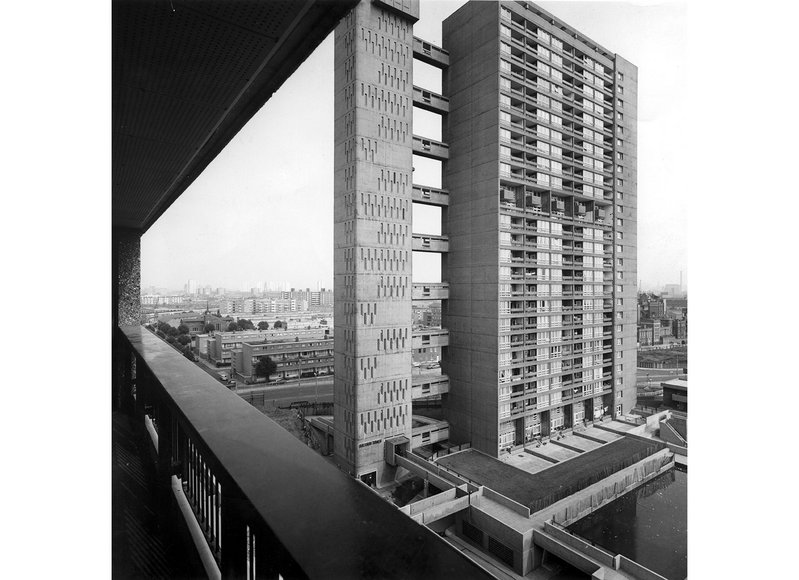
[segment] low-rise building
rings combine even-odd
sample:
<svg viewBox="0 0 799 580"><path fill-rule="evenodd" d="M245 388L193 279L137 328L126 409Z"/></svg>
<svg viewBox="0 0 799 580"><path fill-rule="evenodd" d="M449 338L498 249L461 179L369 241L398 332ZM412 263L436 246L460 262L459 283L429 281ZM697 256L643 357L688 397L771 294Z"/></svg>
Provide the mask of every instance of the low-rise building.
<svg viewBox="0 0 799 580"><path fill-rule="evenodd" d="M304 340L319 337L320 329L299 329L295 330L238 331L232 332L217 332L208 341L208 360L218 366L231 366L231 352L235 349L240 349L245 342L259 343L264 341L281 340ZM321 329L322 333L328 332L332 338L332 329Z"/></svg>
<svg viewBox="0 0 799 580"><path fill-rule="evenodd" d="M638 326L638 340L639 346L650 346L654 344L653 339L653 327L650 325L642 325L644 324Z"/></svg>
<svg viewBox="0 0 799 580"><path fill-rule="evenodd" d="M685 320L681 319L673 319L672 322L672 334L676 339L681 340L687 340L687 324Z"/></svg>
<svg viewBox="0 0 799 580"><path fill-rule="evenodd" d="M228 316L223 317L208 313L202 315L183 318L180 319L180 324L186 325L189 329L189 334L194 335L206 332L206 326L210 324L215 332L224 331L231 322L233 322L233 318Z"/></svg>
<svg viewBox="0 0 799 580"><path fill-rule="evenodd" d="M332 333L316 330L316 336L299 339L299 337L290 338L286 336L274 337L259 341L245 341L231 352L231 372L246 382L251 382L257 379L255 369L261 358L269 356L276 365L276 371L271 376L272 378L289 379L306 377L332 375L334 368L334 349Z"/></svg>
<svg viewBox="0 0 799 580"><path fill-rule="evenodd" d="M663 406L667 408L673 409L687 413L687 380L675 379L661 383L663 390Z"/></svg>

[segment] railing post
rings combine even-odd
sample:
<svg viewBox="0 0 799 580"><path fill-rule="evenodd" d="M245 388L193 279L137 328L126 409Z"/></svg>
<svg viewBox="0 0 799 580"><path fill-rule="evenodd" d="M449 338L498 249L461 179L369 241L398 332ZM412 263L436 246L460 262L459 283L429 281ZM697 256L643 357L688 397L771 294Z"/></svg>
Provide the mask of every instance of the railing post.
<svg viewBox="0 0 799 580"><path fill-rule="evenodd" d="M152 378L150 372L146 369L144 365L140 365L140 368L137 368L135 384L136 390L135 401L134 406L136 419L143 422L146 412L146 403L151 397L151 384Z"/></svg>
<svg viewBox="0 0 799 580"><path fill-rule="evenodd" d="M223 579L233 579L246 578L247 572L247 542L246 523L243 515L246 510L245 501L234 483L226 478L221 482L222 495L221 499L220 532L221 557L220 570Z"/></svg>
<svg viewBox="0 0 799 580"><path fill-rule="evenodd" d="M112 356L113 364L112 368L113 408L129 415L133 415L134 405L132 394L134 368L134 355L121 331L117 328L113 331L112 344Z"/></svg>
<svg viewBox="0 0 799 580"><path fill-rule="evenodd" d="M171 503L173 466L172 458L173 440L172 415L168 407L162 401L151 399L154 408L157 425L158 437L157 482L159 500L165 513L170 513L169 507ZM148 395L153 394L148 391Z"/></svg>

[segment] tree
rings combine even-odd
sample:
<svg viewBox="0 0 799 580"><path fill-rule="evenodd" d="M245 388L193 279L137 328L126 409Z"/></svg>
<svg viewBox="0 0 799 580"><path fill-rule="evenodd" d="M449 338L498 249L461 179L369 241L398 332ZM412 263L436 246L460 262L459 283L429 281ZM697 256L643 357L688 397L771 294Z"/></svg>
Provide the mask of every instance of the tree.
<svg viewBox="0 0 799 580"><path fill-rule="evenodd" d="M216 326L210 323L206 323L204 327L204 333L210 333L216 330Z"/></svg>
<svg viewBox="0 0 799 580"><path fill-rule="evenodd" d="M266 377L268 383L270 375L276 372L277 366L275 362L269 356L265 356L260 358L255 368L255 375L261 377Z"/></svg>
<svg viewBox="0 0 799 580"><path fill-rule="evenodd" d="M179 334L183 335L185 334L189 334L190 330L188 326L184 324L180 324L177 329Z"/></svg>
<svg viewBox="0 0 799 580"><path fill-rule="evenodd" d="M193 362L195 361L195 357L193 352L190 346L186 345L183 350L183 354L185 357Z"/></svg>
<svg viewBox="0 0 799 580"><path fill-rule="evenodd" d="M238 326L240 330L253 330L256 328L255 327L251 320L245 319L244 320L243 318L238 320Z"/></svg>
<svg viewBox="0 0 799 580"><path fill-rule="evenodd" d="M229 332L234 332L238 330L240 330L239 329L238 325L234 322L230 322L227 328L228 333Z"/></svg>
<svg viewBox="0 0 799 580"><path fill-rule="evenodd" d="M151 331L154 331L155 329L153 325L152 324L148 324L144 327L147 329Z"/></svg>
<svg viewBox="0 0 799 580"><path fill-rule="evenodd" d="M287 326L286 323L279 320L278 320L274 323L273 328L276 329L286 329Z"/></svg>
<svg viewBox="0 0 799 580"><path fill-rule="evenodd" d="M157 330L156 333L156 335L160 337L162 339L166 339L166 334L161 330Z"/></svg>
<svg viewBox="0 0 799 580"><path fill-rule="evenodd" d="M186 334L182 334L178 336L176 340L183 346L187 345L192 342L191 341L191 337Z"/></svg>
<svg viewBox="0 0 799 580"><path fill-rule="evenodd" d="M177 328L170 326L169 327L168 331L167 329L167 334L172 337L177 337L180 333Z"/></svg>
<svg viewBox="0 0 799 580"><path fill-rule="evenodd" d="M269 323L265 321L263 321L258 323L258 329L261 330L268 330L269 328Z"/></svg>
<svg viewBox="0 0 799 580"><path fill-rule="evenodd" d="M175 337L171 335L166 336L166 340L169 344L173 344L177 342Z"/></svg>

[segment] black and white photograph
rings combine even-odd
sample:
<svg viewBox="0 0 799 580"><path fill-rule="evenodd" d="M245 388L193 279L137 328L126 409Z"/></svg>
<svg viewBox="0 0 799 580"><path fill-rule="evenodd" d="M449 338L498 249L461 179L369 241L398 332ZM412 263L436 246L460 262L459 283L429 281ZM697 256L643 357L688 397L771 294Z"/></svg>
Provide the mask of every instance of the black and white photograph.
<svg viewBox="0 0 799 580"><path fill-rule="evenodd" d="M748 171L716 162L710 150L758 141L723 135L713 123L753 123L741 84L715 68L727 46L704 34L706 18L725 23L723 4L684 1L302 0L112 0L96 4L95 40L72 28L67 45L86 59L45 51L53 68L18 67L50 88L31 85L29 106L39 111L56 101L70 129L46 128L47 118L18 114L19 150L55 149L56 166L27 175L48 190L48 202L15 186L8 217L23 200L50 217L5 232L7 251L34 235L46 262L14 255L15 285L41 287L25 301L63 316L62 334L41 323L11 340L31 352L15 361L5 436L22 496L19 536L36 545L42 560L22 555L9 577L148 579L323 579L665 580L794 577L787 559L790 531L775 528L762 537L747 517L767 516L765 528L791 520L755 464L785 463L790 429L773 432L751 404L774 380L749 369L765 366L765 345L739 346L755 336L739 306L758 293L738 272L777 267L746 247L768 234L745 233L755 211L769 202L727 190L714 176ZM32 429L20 409L45 408L28 450L13 442ZM688 486L688 368L694 392L692 478ZM34 535L50 516L59 521L47 541ZM62 111L85 97L90 111ZM780 201L769 209L790 213L790 203ZM795 403L774 399L787 412Z"/></svg>

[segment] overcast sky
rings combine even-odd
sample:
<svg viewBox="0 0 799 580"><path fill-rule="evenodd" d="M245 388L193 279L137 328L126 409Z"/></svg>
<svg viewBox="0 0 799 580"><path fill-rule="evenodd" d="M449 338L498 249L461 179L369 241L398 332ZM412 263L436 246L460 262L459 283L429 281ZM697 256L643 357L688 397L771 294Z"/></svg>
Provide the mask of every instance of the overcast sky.
<svg viewBox="0 0 799 580"><path fill-rule="evenodd" d="M332 287L333 249L333 42L332 33L142 238L142 284L179 289L190 279L216 287L239 289L265 281L288 282L295 287ZM684 3L540 2L541 6L613 52L620 54L639 67L638 218L638 278L646 289L677 282L687 263L687 201L690 186L680 168L684 166L685 46L686 13ZM465 2L457 1L421 0L421 20L415 25L414 34L441 45L441 21ZM414 209L414 232L439 233L440 210L420 206ZM414 182L435 186L440 184L440 164L414 157ZM415 254L414 277L415 281L438 281L438 256ZM415 109L414 133L440 139L440 117ZM426 65L415 63L413 83L440 92L440 72Z"/></svg>

